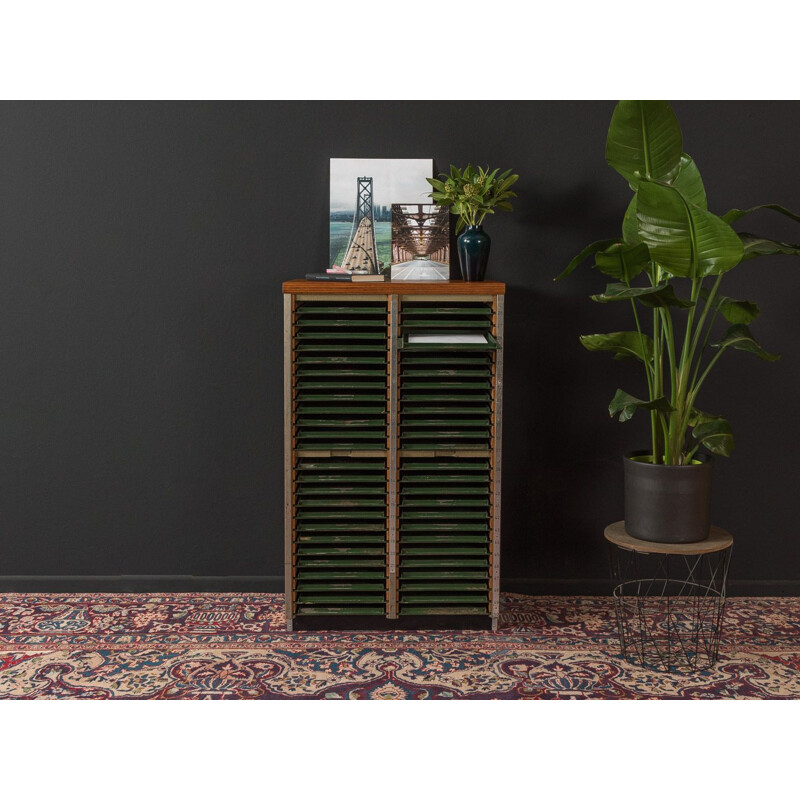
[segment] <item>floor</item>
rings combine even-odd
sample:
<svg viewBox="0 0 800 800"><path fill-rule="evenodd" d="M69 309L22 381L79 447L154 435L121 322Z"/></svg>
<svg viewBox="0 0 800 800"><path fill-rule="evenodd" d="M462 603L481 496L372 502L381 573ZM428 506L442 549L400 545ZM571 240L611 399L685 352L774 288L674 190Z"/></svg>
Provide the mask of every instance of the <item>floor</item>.
<svg viewBox="0 0 800 800"><path fill-rule="evenodd" d="M719 660L712 669L688 674L668 674L629 664L620 657L613 607L609 598L505 595L499 631L285 632L281 594L12 594L0 595L0 698L227 699L449 699L800 698L800 598L729 598Z"/></svg>

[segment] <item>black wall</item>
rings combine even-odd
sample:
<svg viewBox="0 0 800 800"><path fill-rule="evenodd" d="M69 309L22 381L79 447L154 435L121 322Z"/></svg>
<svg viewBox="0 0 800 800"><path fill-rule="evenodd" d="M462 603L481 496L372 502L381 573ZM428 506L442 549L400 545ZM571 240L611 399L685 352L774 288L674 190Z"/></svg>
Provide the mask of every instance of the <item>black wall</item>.
<svg viewBox="0 0 800 800"><path fill-rule="evenodd" d="M605 408L616 387L643 392L637 368L582 349L578 334L628 329L627 307L594 305L587 296L603 287L603 277L586 267L561 284L551 280L587 242L616 235L630 190L604 162L604 141L614 102L265 102L225 103L0 103L0 575L0 589L280 589L283 551L282 504L281 282L326 266L329 157L433 157L437 170L471 161L515 169L521 176L516 212L488 218L493 247L488 277L508 282L503 512L503 576L510 590L577 593L607 590L603 526L622 517L621 453L647 443L647 421L611 422ZM729 417L738 445L731 460L717 459L714 520L736 535L732 575L735 592L798 592L800 493L798 482L800 366L800 260L776 257L743 264L724 280L725 294L759 302L764 315L752 327L766 348L784 353L774 365L740 352L728 354L705 390L701 407ZM703 173L712 211L776 201L800 211L800 103L675 102L686 146ZM800 241L800 227L762 211L742 228Z"/></svg>

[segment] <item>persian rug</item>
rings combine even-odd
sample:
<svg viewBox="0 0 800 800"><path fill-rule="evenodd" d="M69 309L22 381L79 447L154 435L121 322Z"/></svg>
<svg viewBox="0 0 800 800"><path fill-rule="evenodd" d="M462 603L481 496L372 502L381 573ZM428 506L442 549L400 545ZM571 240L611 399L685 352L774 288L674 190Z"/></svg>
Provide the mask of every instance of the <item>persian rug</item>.
<svg viewBox="0 0 800 800"><path fill-rule="evenodd" d="M688 674L662 673L630 664L620 657L614 612L610 598L504 595L499 631L285 632L282 594L13 594L0 595L0 698L195 699L617 699L800 698L800 598L732 598L727 601L719 661L709 670Z"/></svg>

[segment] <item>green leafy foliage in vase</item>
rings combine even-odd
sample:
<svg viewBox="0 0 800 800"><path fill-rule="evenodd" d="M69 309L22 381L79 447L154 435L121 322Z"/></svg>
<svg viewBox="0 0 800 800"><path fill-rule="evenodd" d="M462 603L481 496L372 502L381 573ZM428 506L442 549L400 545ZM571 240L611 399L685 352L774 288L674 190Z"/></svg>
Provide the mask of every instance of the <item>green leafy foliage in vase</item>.
<svg viewBox="0 0 800 800"><path fill-rule="evenodd" d="M462 171L451 165L449 174L444 173L440 174L441 180L433 178L426 179L434 189L429 195L437 205L450 208L451 212L459 217L456 229L457 235L467 226L481 225L487 214L494 214L496 208L508 211L514 210L509 200L517 196L510 188L520 178L509 169L498 175L499 169L490 170L468 164Z"/></svg>
<svg viewBox="0 0 800 800"><path fill-rule="evenodd" d="M798 215L777 204L760 205L746 210L733 209L720 217L709 211L701 175L693 160L683 150L682 132L670 104L664 101L620 101L613 112L606 144L606 162L625 178L634 194L623 217L621 237L592 243L582 250L556 279L565 277L592 256L595 268L612 280L602 293L591 296L598 303L627 302L631 307L636 330L581 336L580 341L588 350L609 352L617 359L635 359L643 364L649 397L644 401L618 388L608 407L610 415L626 422L639 410L650 414L652 462L669 465L688 465L701 445L716 454L728 456L734 447L731 426L723 417L698 410L696 403L705 380L723 353L732 350L746 351L770 362L780 358L757 343L749 327L759 314L759 307L753 302L723 296L719 291L724 274L742 262L761 255L800 255L800 246L734 230L732 224L754 211L767 208L800 222ZM724 320L728 330L712 336Z"/></svg>

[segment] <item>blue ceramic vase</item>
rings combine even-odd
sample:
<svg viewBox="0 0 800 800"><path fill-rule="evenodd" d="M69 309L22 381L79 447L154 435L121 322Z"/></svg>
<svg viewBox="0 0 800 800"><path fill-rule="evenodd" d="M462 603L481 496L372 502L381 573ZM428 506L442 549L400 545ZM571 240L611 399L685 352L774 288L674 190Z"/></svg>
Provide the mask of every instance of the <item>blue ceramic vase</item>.
<svg viewBox="0 0 800 800"><path fill-rule="evenodd" d="M459 260L462 277L465 281L483 281L487 266L491 243L491 239L483 230L481 225L471 225L457 238Z"/></svg>

